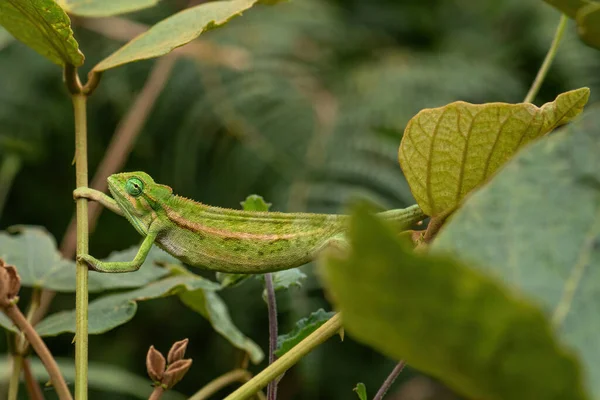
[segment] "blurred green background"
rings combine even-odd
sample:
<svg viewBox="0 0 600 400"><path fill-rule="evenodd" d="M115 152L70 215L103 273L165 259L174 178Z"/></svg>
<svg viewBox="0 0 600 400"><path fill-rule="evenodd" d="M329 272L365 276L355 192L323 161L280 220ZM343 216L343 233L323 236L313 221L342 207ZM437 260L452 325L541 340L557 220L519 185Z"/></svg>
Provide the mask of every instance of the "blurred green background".
<svg viewBox="0 0 600 400"><path fill-rule="evenodd" d="M210 51L193 58L180 56L128 159L125 170L144 170L182 195L210 204L237 208L248 193L262 194L279 211L343 212L347 203L359 198L372 200L382 208L399 208L414 203L397 161L397 150L405 123L422 108L435 107L457 100L476 102L522 102L551 41L560 13L541 1L497 0L464 1L332 0L296 0L273 7L256 7L222 28L203 35L200 40ZM1 229L16 224L43 225L60 241L74 211L71 192L74 187L72 108L61 78L61 70L21 44L0 38L0 162L21 160L13 182L1 181L0 192L9 192L0 220ZM241 356L198 315L184 307L175 297L140 303L138 313L131 322L105 334L90 337L90 360L117 365L145 377L145 354L150 344L165 352L174 341L189 336L188 355L195 360L192 369L176 389L189 396L207 382L234 367ZM342 343L334 337L286 374L280 385L280 400L354 399L352 388L362 380L373 394L395 363L348 338ZM89 157L91 174L102 158L117 125L137 97L157 60L134 63L107 72L89 102ZM560 92L583 86L592 88L592 103L600 92L600 53L580 43L571 20L556 60L535 104L551 100ZM237 326L266 350L268 338L266 306L262 300L259 280L222 292ZM311 264L303 268L309 277L302 288L279 294L280 332L288 331L296 320L321 307L330 309ZM97 31L116 31L113 20L74 20L75 35L87 59L81 74L123 44ZM99 258L139 242L141 238L124 219L104 212L91 239L90 252ZM387 398L394 399L453 398L408 368ZM183 0L164 0L157 7L123 17L150 25L187 6ZM48 344L56 356L73 357L70 334L48 339ZM59 295L52 304L52 311L73 308L73 295ZM131 399L127 396L92 391L90 399Z"/></svg>

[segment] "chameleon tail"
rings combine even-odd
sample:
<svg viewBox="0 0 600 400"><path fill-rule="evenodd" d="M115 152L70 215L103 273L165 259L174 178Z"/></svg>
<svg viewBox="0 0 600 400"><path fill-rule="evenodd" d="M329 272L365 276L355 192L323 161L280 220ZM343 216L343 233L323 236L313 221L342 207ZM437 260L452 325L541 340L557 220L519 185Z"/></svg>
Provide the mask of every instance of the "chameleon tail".
<svg viewBox="0 0 600 400"><path fill-rule="evenodd" d="M395 223L399 225L404 229L408 228L412 225L427 218L427 217L417 204L416 204L403 209L396 209L383 212L376 214L379 216L387 220Z"/></svg>

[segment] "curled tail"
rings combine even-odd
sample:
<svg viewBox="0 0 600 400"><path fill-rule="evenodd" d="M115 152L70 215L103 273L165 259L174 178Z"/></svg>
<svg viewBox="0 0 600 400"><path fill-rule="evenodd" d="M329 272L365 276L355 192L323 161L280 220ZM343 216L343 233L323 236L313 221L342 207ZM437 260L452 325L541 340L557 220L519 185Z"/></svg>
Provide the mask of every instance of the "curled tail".
<svg viewBox="0 0 600 400"><path fill-rule="evenodd" d="M416 204L403 209L397 209L385 211L377 214L379 216L389 221L393 222L397 224L403 228L407 228L416 223L423 220L427 217L418 205Z"/></svg>

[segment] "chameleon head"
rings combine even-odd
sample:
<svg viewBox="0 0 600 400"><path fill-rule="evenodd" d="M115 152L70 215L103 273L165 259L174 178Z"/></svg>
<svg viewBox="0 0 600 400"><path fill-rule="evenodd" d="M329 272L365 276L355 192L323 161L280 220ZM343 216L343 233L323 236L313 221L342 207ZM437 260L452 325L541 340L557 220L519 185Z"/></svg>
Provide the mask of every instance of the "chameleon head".
<svg viewBox="0 0 600 400"><path fill-rule="evenodd" d="M147 234L149 226L156 217L164 201L172 196L172 189L167 186L158 184L147 174L143 172L129 172L110 175L107 180L110 192L117 203L133 226L143 235Z"/></svg>

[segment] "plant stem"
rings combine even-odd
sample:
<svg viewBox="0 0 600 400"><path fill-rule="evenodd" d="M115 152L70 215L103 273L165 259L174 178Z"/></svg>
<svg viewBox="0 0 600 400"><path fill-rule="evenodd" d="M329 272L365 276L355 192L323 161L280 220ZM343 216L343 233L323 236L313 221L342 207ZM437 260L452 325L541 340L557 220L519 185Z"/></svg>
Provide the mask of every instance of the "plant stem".
<svg viewBox="0 0 600 400"><path fill-rule="evenodd" d="M83 262L78 261L76 265L76 327L75 360L75 399L80 400L87 400L88 350L88 266ZM75 133L76 187L88 187L87 149L86 96L80 93L72 95L74 109ZM88 208L87 199L81 198L76 201L77 229L77 255L88 254Z"/></svg>
<svg viewBox="0 0 600 400"><path fill-rule="evenodd" d="M406 364L402 359L395 367L383 383L373 399L374 400L382 400L385 395L391 386L405 367Z"/></svg>
<svg viewBox="0 0 600 400"><path fill-rule="evenodd" d="M45 367L55 388L60 400L72 400L71 394L56 362L45 344L29 322L26 319L17 306L11 305L3 309L4 312L11 320L23 333L41 360Z"/></svg>
<svg viewBox="0 0 600 400"><path fill-rule="evenodd" d="M23 363L23 371L27 390L30 400L44 400L44 397L38 382L33 373L31 369L30 361L28 358L24 358Z"/></svg>
<svg viewBox="0 0 600 400"><path fill-rule="evenodd" d="M23 356L20 354L15 354L12 358L12 369L11 376L9 382L8 395L7 400L17 400L18 396L19 387L20 381L20 375L23 362Z"/></svg>
<svg viewBox="0 0 600 400"><path fill-rule="evenodd" d="M165 391L165 390L162 386L158 385L159 386L155 386L153 391L148 399L149 400L159 400L162 396L162 395Z"/></svg>
<svg viewBox="0 0 600 400"><path fill-rule="evenodd" d="M294 347L272 364L267 367L252 379L223 400L243 400L247 399L266 386L271 381L279 376L290 368L308 353L334 335L342 328L341 317L339 312L328 321Z"/></svg>
<svg viewBox="0 0 600 400"><path fill-rule="evenodd" d="M4 158L0 167L0 216L4 208L5 202L13 182L14 178L20 169L21 167L21 158L17 154L9 153Z"/></svg>
<svg viewBox="0 0 600 400"><path fill-rule="evenodd" d="M237 382L242 382L244 383L250 380L252 376L251 373L243 369L236 369L220 376L211 381L187 400L206 400L222 389L231 384Z"/></svg>
<svg viewBox="0 0 600 400"><path fill-rule="evenodd" d="M555 56L566 27L568 19L566 15L562 14L555 32L553 40L546 56L529 91L524 100L525 103L532 103L536 96L546 76Z"/></svg>
<svg viewBox="0 0 600 400"><path fill-rule="evenodd" d="M277 311L277 307L274 287L273 284L273 277L271 273L264 274L265 283L265 287L267 295L268 319L269 323L269 365L273 364L275 360L275 353L277 346L278 328ZM267 400L276 400L277 396L277 378L268 383L267 392Z"/></svg>

